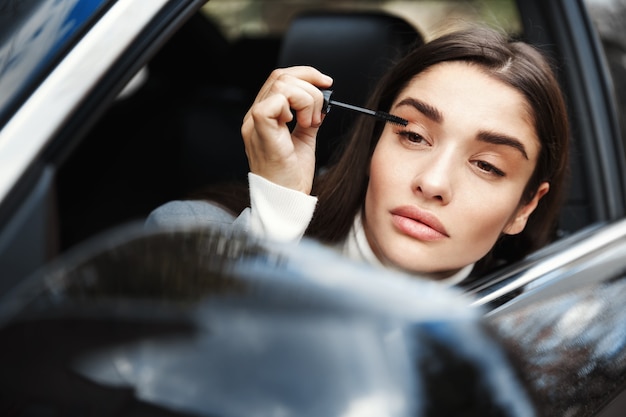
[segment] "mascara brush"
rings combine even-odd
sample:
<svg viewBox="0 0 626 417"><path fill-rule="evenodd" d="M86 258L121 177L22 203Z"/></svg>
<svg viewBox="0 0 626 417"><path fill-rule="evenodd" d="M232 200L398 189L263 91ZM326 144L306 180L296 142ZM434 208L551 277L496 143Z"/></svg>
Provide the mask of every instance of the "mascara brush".
<svg viewBox="0 0 626 417"><path fill-rule="evenodd" d="M321 90L324 97L324 103L322 112L326 114L331 110L331 106L335 106L351 110L360 113L369 115L375 117L379 120L405 126L409 125L407 120L391 114L381 111L376 111L352 105L344 103L331 99L333 91L331 90Z"/></svg>

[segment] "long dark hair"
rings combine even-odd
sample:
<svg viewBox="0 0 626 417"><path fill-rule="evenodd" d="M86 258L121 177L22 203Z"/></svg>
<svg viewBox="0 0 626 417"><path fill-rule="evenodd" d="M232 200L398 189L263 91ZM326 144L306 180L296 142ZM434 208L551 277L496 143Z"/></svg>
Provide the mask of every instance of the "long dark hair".
<svg viewBox="0 0 626 417"><path fill-rule="evenodd" d="M541 144L541 148L536 167L521 198L521 205L531 200L541 182L550 182L550 191L542 198L523 231L515 236L503 235L488 255L477 264L473 271L483 273L500 264L515 261L552 240L555 236L559 211L563 196L564 182L568 165L568 145L569 131L566 107L558 82L546 57L530 45L511 39L497 30L481 27L473 27L444 35L416 48L394 65L379 82L367 105L374 109L388 111L397 96L417 74L439 63L451 61L468 62L478 66L486 73L523 94L529 105L535 129ZM358 121L337 162L315 180L313 192L320 200L306 235L327 243L341 242L347 236L356 214L362 209L368 182L367 172L370 160L383 129L383 124L370 117L364 117Z"/></svg>

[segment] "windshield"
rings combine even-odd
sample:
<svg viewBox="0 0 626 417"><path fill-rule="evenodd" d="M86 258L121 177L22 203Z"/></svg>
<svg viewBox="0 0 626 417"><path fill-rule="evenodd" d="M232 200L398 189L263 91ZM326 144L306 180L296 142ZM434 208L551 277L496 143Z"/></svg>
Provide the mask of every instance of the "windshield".
<svg viewBox="0 0 626 417"><path fill-rule="evenodd" d="M103 8L105 4L111 2L106 0L33 0L29 1L5 1L0 6L0 127L3 126L23 99L50 70L59 57Z"/></svg>

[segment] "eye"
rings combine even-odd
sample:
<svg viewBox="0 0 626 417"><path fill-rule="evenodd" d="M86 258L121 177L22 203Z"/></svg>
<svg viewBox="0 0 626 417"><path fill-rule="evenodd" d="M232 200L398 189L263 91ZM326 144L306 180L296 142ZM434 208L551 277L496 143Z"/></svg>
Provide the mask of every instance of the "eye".
<svg viewBox="0 0 626 417"><path fill-rule="evenodd" d="M395 132L404 139L413 144L421 144L430 146L430 143L421 135L413 131L407 130L402 130Z"/></svg>
<svg viewBox="0 0 626 417"><path fill-rule="evenodd" d="M475 166L481 170L482 171L489 174L494 175L501 177L503 177L506 175L504 172L493 165L487 162L483 161L478 161L474 162Z"/></svg>

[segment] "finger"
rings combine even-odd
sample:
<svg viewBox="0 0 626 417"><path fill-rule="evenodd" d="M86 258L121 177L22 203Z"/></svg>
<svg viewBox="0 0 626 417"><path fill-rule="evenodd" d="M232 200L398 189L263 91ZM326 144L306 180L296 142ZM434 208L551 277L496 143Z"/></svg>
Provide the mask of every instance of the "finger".
<svg viewBox="0 0 626 417"><path fill-rule="evenodd" d="M265 117L275 119L280 123L288 123L292 118L291 112L286 112L286 109L292 109L296 114L297 122L304 127L317 126L321 123L321 110L323 103L323 96L318 88L306 82L296 78L292 78L287 76L276 81L267 92L264 97L260 97L253 105L250 110L255 113L257 118ZM280 100L273 100L277 96Z"/></svg>
<svg viewBox="0 0 626 417"><path fill-rule="evenodd" d="M252 107L249 113L249 117L245 120L242 129L242 134L246 151L256 160L260 159L265 160L280 160L290 155L293 151L293 147L291 135L287 124L292 118L292 114L290 110L288 102L284 96L280 95L272 95L263 101Z"/></svg>
<svg viewBox="0 0 626 417"><path fill-rule="evenodd" d="M294 67L281 68L275 69L270 75L270 79L278 80L284 77L291 77L300 79L321 88L326 88L331 86L333 81L331 77L310 66L292 66Z"/></svg>
<svg viewBox="0 0 626 417"><path fill-rule="evenodd" d="M308 92L314 98L310 103L308 97L295 95L294 98L294 105L300 110L298 122L306 126L312 125L319 126L322 120L321 111L323 104L323 96L320 102L319 95L316 89L329 87L332 83L332 79L311 66L295 66L293 67L281 68L274 70L261 88L253 103L253 107L273 94L283 94L287 96L291 94L295 94L295 90L289 90L287 86L291 85L298 86ZM250 111L248 111L244 117L244 122L250 118ZM311 102L314 107L311 109L306 109Z"/></svg>
<svg viewBox="0 0 626 417"><path fill-rule="evenodd" d="M309 126L319 127L323 119L323 113L324 99L321 89L305 81L286 76L276 81L272 89L272 93L286 96L292 109L296 112L296 117L298 124L304 127L311 127Z"/></svg>
<svg viewBox="0 0 626 417"><path fill-rule="evenodd" d="M255 102L259 101L265 98L273 88L275 83L279 81L286 82L293 82L296 80L300 80L319 88L327 88L331 86L333 81L330 77L322 73L313 67L307 66L293 66L295 67L279 68L274 70L270 75L260 90L256 97Z"/></svg>

